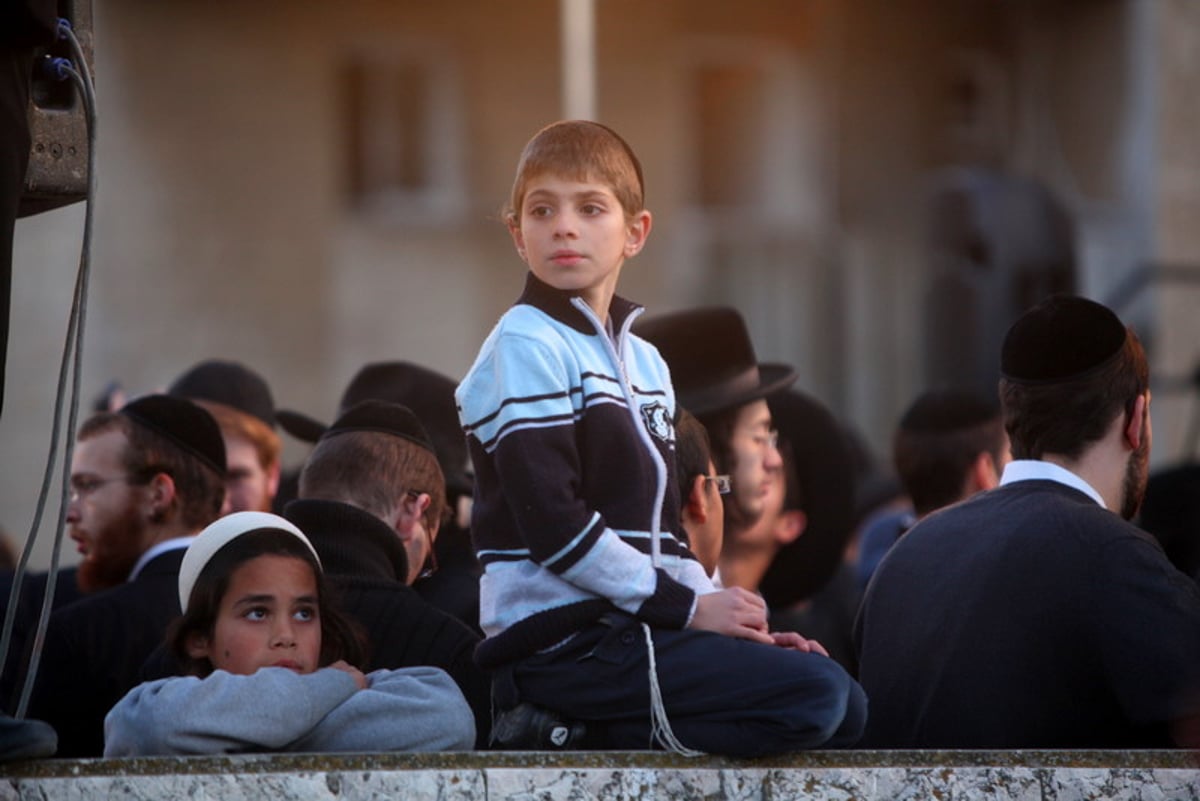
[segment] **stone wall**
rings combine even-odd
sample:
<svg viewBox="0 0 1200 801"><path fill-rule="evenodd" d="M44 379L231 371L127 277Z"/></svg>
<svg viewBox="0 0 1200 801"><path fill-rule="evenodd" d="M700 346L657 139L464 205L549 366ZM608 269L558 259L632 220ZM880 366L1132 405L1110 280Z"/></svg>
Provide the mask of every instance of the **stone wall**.
<svg viewBox="0 0 1200 801"><path fill-rule="evenodd" d="M362 799L556 799L586 800L687 799L758 801L803 798L816 801L862 799L1006 799L1028 801L1072 801L1086 799L1200 799L1200 761L1193 753L1174 751L1038 751L970 752L841 751L807 753L763 760L689 759L670 754L629 752L288 755L108 760L49 760L0 766L0 801L92 801L99 798L240 800L254 798L355 801Z"/></svg>

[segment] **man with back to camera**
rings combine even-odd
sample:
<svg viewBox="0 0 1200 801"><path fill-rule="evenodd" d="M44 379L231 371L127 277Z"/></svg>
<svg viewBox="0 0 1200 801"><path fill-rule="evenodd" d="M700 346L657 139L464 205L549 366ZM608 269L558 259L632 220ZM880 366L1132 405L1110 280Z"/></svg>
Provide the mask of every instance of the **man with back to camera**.
<svg viewBox="0 0 1200 801"><path fill-rule="evenodd" d="M875 572L856 625L862 681L872 702L863 747L930 748L1139 748L1179 744L1181 729L1196 718L1200 685L1200 589L1171 565L1154 539L1131 524L1145 490L1151 441L1148 364L1138 337L1103 305L1078 297L1054 296L1027 311L1008 331L1001 352L1000 400L1014 460L1006 466L999 487L929 516L901 538Z"/></svg>
<svg viewBox="0 0 1200 801"><path fill-rule="evenodd" d="M465 437L459 423L454 397L455 382L435 370L407 361L379 361L365 364L354 375L343 392L338 407L339 415L361 402L371 400L400 404L415 415L428 435L444 477L447 514L441 522L430 562L437 570L421 570L412 586L425 600L461 620L482 636L479 626L479 578L482 571L470 542L469 523L473 480ZM281 410L276 415L282 428L300 440L315 444L327 428L326 424L297 411Z"/></svg>
<svg viewBox="0 0 1200 801"><path fill-rule="evenodd" d="M968 390L946 387L924 391L908 407L900 419L893 437L893 461L902 486L912 503L912 509L898 511L879 518L862 532L857 567L859 586L864 589L880 560L902 535L918 521L936 510L996 486L1004 466L1009 461L1009 444L999 407Z"/></svg>
<svg viewBox="0 0 1200 801"><path fill-rule="evenodd" d="M411 585L427 565L437 564L430 559L441 523L446 516L445 483L432 438L413 412L406 407L380 400L365 400L348 408L321 434L299 477L299 498L285 506L285 516L307 534L322 562L326 575L343 596L342 608L361 624L370 641L369 669L391 669L427 665L443 668L459 686L475 714L477 745L486 746L491 728L491 678L473 663L473 652L480 638L463 622L425 600Z"/></svg>
<svg viewBox="0 0 1200 801"><path fill-rule="evenodd" d="M80 427L72 461L67 526L82 555L77 578L87 596L51 615L29 713L53 725L58 734L58 757L99 757L103 751L103 720L106 713L138 681L142 663L163 640L169 622L180 613L177 586L178 569L187 546L199 531L218 517L224 495L224 449L220 431L210 414L189 401L164 395L151 395L130 402L119 411L95 414Z"/></svg>

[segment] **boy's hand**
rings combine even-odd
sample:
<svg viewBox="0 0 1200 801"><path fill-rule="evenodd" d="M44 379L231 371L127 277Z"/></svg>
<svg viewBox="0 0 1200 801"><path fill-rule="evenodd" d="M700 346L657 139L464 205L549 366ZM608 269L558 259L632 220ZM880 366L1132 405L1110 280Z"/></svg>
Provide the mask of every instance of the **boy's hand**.
<svg viewBox="0 0 1200 801"><path fill-rule="evenodd" d="M358 669L343 660L339 660L330 664L329 667L345 672L351 676L360 690L368 688L368 683L364 674Z"/></svg>
<svg viewBox="0 0 1200 801"><path fill-rule="evenodd" d="M774 641L767 631L766 607L762 598L740 587L731 587L720 591L697 596L696 611L687 628L711 631L731 636L773 645Z"/></svg>
<svg viewBox="0 0 1200 801"><path fill-rule="evenodd" d="M828 652L818 641L807 639L795 632L772 632L770 635L776 645L782 647L800 651L816 653L828 657Z"/></svg>

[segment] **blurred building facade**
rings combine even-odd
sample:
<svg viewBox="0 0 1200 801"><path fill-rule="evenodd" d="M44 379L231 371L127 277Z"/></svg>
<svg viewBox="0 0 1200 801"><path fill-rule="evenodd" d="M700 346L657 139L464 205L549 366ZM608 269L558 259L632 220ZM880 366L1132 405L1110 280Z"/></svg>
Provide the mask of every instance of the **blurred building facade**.
<svg viewBox="0 0 1200 801"><path fill-rule="evenodd" d="M1182 381L1200 362L1200 119L1200 5L1186 0L659 0L595 0L596 117L623 133L643 159L655 227L647 249L623 271L622 292L657 311L710 303L734 304L747 316L760 357L796 364L803 388L837 409L884 456L895 417L918 391L994 351L997 336L1025 303L1054 288L1070 288L1114 306L1144 337L1161 383L1154 400L1156 462L1181 460L1195 393ZM523 273L499 218L520 147L536 128L561 116L559 0L341 0L337 3L105 0L94 7L100 181L83 373L85 402L113 378L134 394L164 386L194 361L213 356L242 360L269 379L278 404L328 418L349 377L367 360L410 359L460 377L492 324L517 295ZM23 219L17 226L9 394L0 433L4 451L3 525L19 535L30 520L48 444L53 397L82 224L78 205ZM966 380L990 384L994 363Z"/></svg>

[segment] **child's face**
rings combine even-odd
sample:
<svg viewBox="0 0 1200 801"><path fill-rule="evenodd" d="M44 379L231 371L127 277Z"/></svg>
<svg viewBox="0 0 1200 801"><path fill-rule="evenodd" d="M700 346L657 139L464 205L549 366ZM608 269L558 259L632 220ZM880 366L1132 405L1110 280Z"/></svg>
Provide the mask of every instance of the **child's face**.
<svg viewBox="0 0 1200 801"><path fill-rule="evenodd" d="M264 667L284 667L303 674L313 672L319 665L321 632L315 575L308 563L296 557L276 555L261 555L241 564L231 575L228 589L222 599L210 640L197 635L189 644L189 654L195 658L207 658L214 667L234 674L249 675Z"/></svg>
<svg viewBox="0 0 1200 801"><path fill-rule="evenodd" d="M650 213L643 210L629 219L612 190L603 183L569 180L549 173L529 180L515 223L510 228L518 253L536 277L553 287L575 293L584 299L601 319L605 319L623 261L641 250L650 229Z"/></svg>

